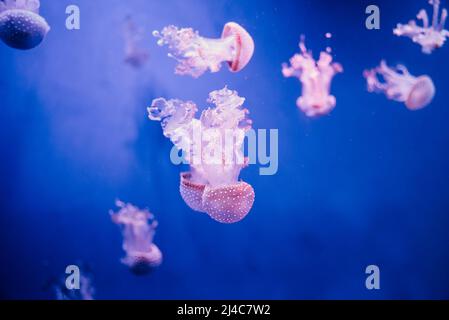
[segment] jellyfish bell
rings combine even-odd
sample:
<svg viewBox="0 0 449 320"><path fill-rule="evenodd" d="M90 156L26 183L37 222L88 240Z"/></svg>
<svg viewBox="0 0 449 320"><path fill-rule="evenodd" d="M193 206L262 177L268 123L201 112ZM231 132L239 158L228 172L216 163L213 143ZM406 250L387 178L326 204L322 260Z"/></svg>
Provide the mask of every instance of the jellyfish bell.
<svg viewBox="0 0 449 320"><path fill-rule="evenodd" d="M0 0L0 38L4 43L13 48L23 50L33 49L41 43L50 29L49 25L44 18L39 15L39 10L40 4L39 0Z"/></svg>
<svg viewBox="0 0 449 320"><path fill-rule="evenodd" d="M207 186L204 191L203 200L205 210L211 218L221 223L230 224L238 222L245 218L251 209L255 199L255 192L251 185L242 181L234 184L219 186Z"/></svg>
<svg viewBox="0 0 449 320"><path fill-rule="evenodd" d="M144 275L149 273L162 264L162 253L156 245L152 243L147 251L139 252L132 252L128 253L126 257L121 260L123 264L127 265L132 273L136 275Z"/></svg>
<svg viewBox="0 0 449 320"><path fill-rule="evenodd" d="M222 39L233 37L235 42L235 53L232 60L228 61L229 67L232 72L237 72L241 70L248 64L252 57L254 52L254 42L252 38L248 32L242 27L238 24L234 22L229 22L224 25L222 35Z"/></svg>
<svg viewBox="0 0 449 320"><path fill-rule="evenodd" d="M206 185L192 181L192 176L191 172L182 172L180 175L180 193L182 198L187 205L193 210L199 212L206 212L203 205L203 197L205 186Z"/></svg>
<svg viewBox="0 0 449 320"><path fill-rule="evenodd" d="M435 93L435 87L433 82L431 78L427 76L421 76L417 78L416 82L412 88L408 97L405 103L406 107L411 110L418 110L430 104L434 97Z"/></svg>

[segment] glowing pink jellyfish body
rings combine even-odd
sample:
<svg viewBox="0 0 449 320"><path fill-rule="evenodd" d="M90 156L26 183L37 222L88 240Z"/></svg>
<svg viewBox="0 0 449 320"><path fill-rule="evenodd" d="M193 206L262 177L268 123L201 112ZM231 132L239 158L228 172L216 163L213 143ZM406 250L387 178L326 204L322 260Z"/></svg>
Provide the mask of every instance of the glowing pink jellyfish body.
<svg viewBox="0 0 449 320"><path fill-rule="evenodd" d="M405 66L399 64L395 69L388 67L385 61L382 61L379 67L371 70L364 70L364 76L367 81L367 87L369 92L379 92L384 93L389 99L405 103L406 107L411 110L418 110L428 105L432 100L435 94L435 88L431 78L426 75L416 77L410 74ZM379 75L383 78L384 82L379 79Z"/></svg>
<svg viewBox="0 0 449 320"><path fill-rule="evenodd" d="M290 60L290 66L284 63L282 66L282 72L285 77L297 77L300 81L302 85L302 94L297 100L297 105L307 116L311 117L323 115L327 114L332 111L336 104L336 98L330 94L330 89L332 80L335 75L343 71L342 66L338 63L332 63L333 59L330 53L324 51L320 53L320 57L317 62L313 57L312 52L307 50L302 36L299 46L301 53L294 55Z"/></svg>
<svg viewBox="0 0 449 320"><path fill-rule="evenodd" d="M32 49L41 43L50 29L50 28L45 19L39 15L40 0L0 0L0 38L4 43L13 48L23 50Z"/></svg>
<svg viewBox="0 0 449 320"><path fill-rule="evenodd" d="M434 49L442 47L445 42L447 37L449 37L449 31L444 28L448 13L446 9L442 9L441 18L439 16L439 12L440 0L429 0L429 4L433 5L433 16L431 25L429 25L429 18L426 11L423 9L418 13L417 18L423 22L423 26L418 26L415 20L411 20L408 24L398 24L393 33L398 36L405 36L411 38L416 43L422 46L422 53L430 54Z"/></svg>
<svg viewBox="0 0 449 320"><path fill-rule="evenodd" d="M179 100L167 100L160 98L153 100L152 106L148 108L149 118L156 121L161 121L164 135L172 140L177 148L183 151L185 158L190 166L190 171L181 173L180 178L180 193L186 204L193 210L206 213L213 219L222 223L234 223L243 219L250 211L254 203L255 193L251 185L245 182L238 180L241 169L247 165L247 160L243 154L243 144L246 132L251 128L251 120L247 119L248 110L241 108L245 99L238 96L237 92L226 88L211 92L208 101L214 104L215 108L208 108L202 112L200 119L194 118L198 107L191 101L186 102Z"/></svg>
<svg viewBox="0 0 449 320"><path fill-rule="evenodd" d="M126 253L126 257L121 260L123 264L127 265L133 273L139 275L147 273L162 263L162 254L158 247L153 242L156 227L158 222L154 220L154 216L147 210L142 210L132 205L116 200L116 204L120 209L117 213L110 211L112 221L121 227L123 238L123 248Z"/></svg>
<svg viewBox="0 0 449 320"><path fill-rule="evenodd" d="M171 25L164 28L160 31L154 31L153 35L158 38L158 45L162 46L167 44L170 52L168 56L177 60L178 64L175 70L175 74L188 75L197 78L209 69L212 72L218 72L221 68L222 62L228 62L230 71L237 72L243 69L249 63L254 51L254 42L252 38L246 30L238 24L234 22L228 22L223 29L221 39L210 39L199 36L198 32L190 28L181 28Z"/></svg>

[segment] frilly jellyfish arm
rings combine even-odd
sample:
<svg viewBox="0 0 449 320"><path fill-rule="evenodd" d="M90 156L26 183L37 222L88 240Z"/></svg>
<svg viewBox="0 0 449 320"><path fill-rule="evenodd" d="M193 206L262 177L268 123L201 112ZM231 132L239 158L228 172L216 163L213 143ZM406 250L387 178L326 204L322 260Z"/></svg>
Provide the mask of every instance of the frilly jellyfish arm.
<svg viewBox="0 0 449 320"><path fill-rule="evenodd" d="M249 110L241 108L245 99L238 96L237 92L225 88L221 90L217 90L210 93L208 102L214 104L215 107L204 110L199 120L194 118L197 111L196 105L190 101L185 102L177 99L167 100L160 98L153 100L152 105L148 110L150 120L161 121L164 135L169 138L179 149L183 150L187 160L194 169L194 179L214 185L234 183L238 180L238 175L241 169L245 164L241 151L246 130L250 130L252 122L247 117ZM222 142L226 134L232 135L234 141L232 147L240 162L230 161L225 161L225 154L221 156L213 155L207 151L217 150L216 146ZM194 139L194 132L199 132L201 135L200 139ZM219 163L214 161L217 157L224 160Z"/></svg>
<svg viewBox="0 0 449 320"><path fill-rule="evenodd" d="M429 4L433 5L433 14L431 24L429 24L429 18L427 13L423 8L417 15L417 19L422 21L422 26L418 26L415 20L411 20L408 24L398 24L393 33L398 36L405 36L411 38L413 42L420 44L422 48L423 53L429 54L433 52L434 49L442 47L449 36L449 31L444 28L448 13L446 9L442 9L441 18L439 15L440 0L429 0Z"/></svg>
<svg viewBox="0 0 449 320"><path fill-rule="evenodd" d="M374 92L383 93L390 99L395 101L402 102L411 110L415 110L423 108L431 102L435 93L435 88L431 79L427 76L416 77L410 74L405 66L399 64L395 69L388 67L385 61L382 61L379 66L373 69L364 71L364 76L367 82L367 88L369 92Z"/></svg>
<svg viewBox="0 0 449 320"><path fill-rule="evenodd" d="M243 144L246 131L251 128L252 122L247 118L249 111L243 108L244 98L238 96L237 92L225 88L210 93L208 101L215 106L202 111L200 119L195 119L196 105L192 102L185 102L176 99L168 101L162 98L155 99L148 111L150 120L161 121L164 134L179 148L185 152L185 156L190 165L190 171L181 173L180 180L180 192L183 199L189 207L196 211L205 212L212 218L223 223L233 223L241 220L248 214L252 207L255 195L253 188L248 184L239 180L240 170L248 164L243 154Z"/></svg>
<svg viewBox="0 0 449 320"><path fill-rule="evenodd" d="M35 13L39 13L40 4L40 0L0 0L0 12L7 10L16 9L26 10L31 11Z"/></svg>
<svg viewBox="0 0 449 320"><path fill-rule="evenodd" d="M248 32L239 25L233 22L230 22L225 25L221 39L212 39L201 37L198 32L190 28L181 28L171 25L164 28L160 31L154 31L153 35L158 38L158 45L162 46L167 45L170 51L169 56L177 60L178 64L175 69L175 73L181 75L190 75L196 79L209 69L212 72L218 72L221 68L222 62L228 62L230 67L231 71L235 72L239 71L248 63L252 56L254 49L254 43Z"/></svg>
<svg viewBox="0 0 449 320"><path fill-rule="evenodd" d="M332 80L335 75L343 71L342 66L338 63L334 63L331 55L324 51L320 53L320 57L318 61L314 59L312 53L307 50L303 36L299 44L300 49L300 53L293 56L290 60L290 66L284 63L282 66L282 72L285 77L297 77L302 85L302 94L297 100L297 105L307 116L312 117L329 113L335 107L336 101L335 97L330 94L330 89Z"/></svg>
<svg viewBox="0 0 449 320"><path fill-rule="evenodd" d="M141 210L134 206L120 201L116 201L116 205L120 208L118 212L110 212L112 221L121 227L123 238L123 248L127 255L122 261L131 267L133 267L137 264L144 263L152 265L158 265L161 261L161 255L159 249L153 244L153 239L157 226L157 222L149 211L145 210Z"/></svg>

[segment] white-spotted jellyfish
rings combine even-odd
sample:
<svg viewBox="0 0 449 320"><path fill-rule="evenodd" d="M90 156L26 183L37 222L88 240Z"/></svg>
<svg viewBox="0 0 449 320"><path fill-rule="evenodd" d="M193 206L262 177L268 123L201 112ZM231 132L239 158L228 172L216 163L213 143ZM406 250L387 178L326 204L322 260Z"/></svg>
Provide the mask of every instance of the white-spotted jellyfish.
<svg viewBox="0 0 449 320"><path fill-rule="evenodd" d="M405 66L401 65L396 66L396 68L390 68L385 61L382 61L379 66L373 69L364 71L364 76L367 82L367 87L369 92L377 92L384 93L389 99L404 103L409 110L417 110L425 107L431 102L435 94L435 87L431 78L426 75L416 77L410 74ZM382 77L384 81L381 80Z"/></svg>
<svg viewBox="0 0 449 320"><path fill-rule="evenodd" d="M439 12L440 0L429 0L429 2L433 7L433 15L431 25L429 22L429 18L426 11L422 8L417 15L417 19L422 20L423 26L418 26L415 20L411 20L408 24L398 24L396 28L393 31L396 36L405 36L411 38L413 42L418 43L422 48L422 52L428 54L432 53L434 49L442 47L445 42L447 37L449 37L449 31L444 28L448 13L446 9L442 10L441 16L439 16Z"/></svg>
<svg viewBox="0 0 449 320"><path fill-rule="evenodd" d="M241 26L234 22L229 22L225 24L220 39L212 39L201 37L198 32L190 28L181 28L171 25L165 27L160 31L154 31L153 35L158 38L158 45L162 46L167 44L170 52L168 56L177 60L178 64L175 69L175 73L181 75L188 75L197 78L209 69L212 72L218 72L221 68L222 62L228 62L230 71L237 72L243 69L251 59L254 51L254 41L248 32Z"/></svg>
<svg viewBox="0 0 449 320"><path fill-rule="evenodd" d="M127 255L121 260L123 264L129 267L132 272L137 275L142 275L149 272L162 263L162 254L159 248L153 242L153 240L157 226L157 222L152 214L147 210L142 210L130 204L117 200L116 204L119 209L118 212L109 211L113 222L121 227L123 239L123 249Z"/></svg>
<svg viewBox="0 0 449 320"><path fill-rule="evenodd" d="M243 153L243 145L246 132L251 128L252 121L247 118L248 110L242 108L245 99L238 96L237 92L226 88L210 92L208 101L216 106L203 111L199 119L195 119L195 114L198 110L194 102L189 101L157 99L153 100L152 105L148 108L149 118L156 121L161 121L164 135L170 139L178 149L183 151L184 156L190 166L190 171L180 173L180 194L187 205L193 210L206 213L213 219L222 223L235 223L246 217L253 205L255 197L255 192L251 185L238 179L241 169L247 166L248 160Z"/></svg>
<svg viewBox="0 0 449 320"><path fill-rule="evenodd" d="M297 77L302 85L302 93L296 102L297 106L309 117L313 117L327 114L332 111L336 104L336 98L330 94L330 89L332 80L335 75L343 71L341 64L333 62L333 59L330 53L330 49L321 52L318 62L314 58L312 52L307 50L304 38L302 35L299 47L301 52L293 56L290 60L290 66L285 63L281 66L284 77Z"/></svg>
<svg viewBox="0 0 449 320"><path fill-rule="evenodd" d="M44 18L39 15L40 0L0 0L0 39L9 46L16 49L26 50L31 49L39 45L43 40L50 29L49 25Z"/></svg>

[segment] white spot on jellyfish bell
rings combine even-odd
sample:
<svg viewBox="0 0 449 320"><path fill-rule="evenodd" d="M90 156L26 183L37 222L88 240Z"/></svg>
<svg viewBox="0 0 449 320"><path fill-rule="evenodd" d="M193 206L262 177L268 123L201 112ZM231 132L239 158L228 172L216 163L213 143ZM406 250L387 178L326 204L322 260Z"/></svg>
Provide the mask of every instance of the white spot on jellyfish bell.
<svg viewBox="0 0 449 320"><path fill-rule="evenodd" d="M26 50L31 49L39 45L43 40L50 29L49 25L44 18L39 15L39 10L40 4L39 0L0 0L0 39L9 46L16 49Z"/></svg>

